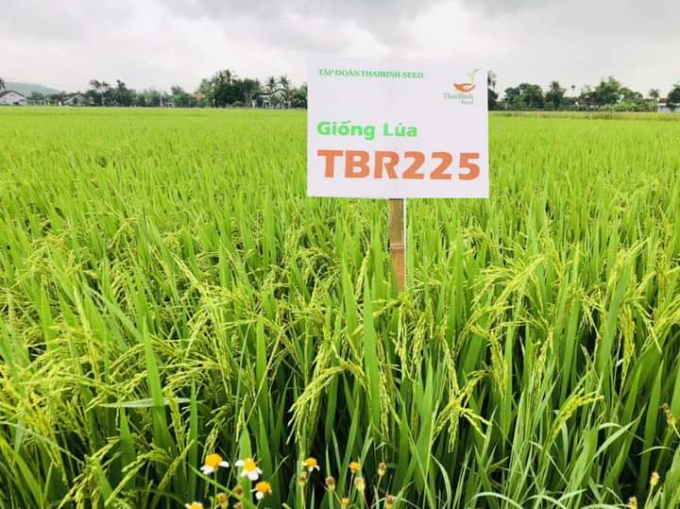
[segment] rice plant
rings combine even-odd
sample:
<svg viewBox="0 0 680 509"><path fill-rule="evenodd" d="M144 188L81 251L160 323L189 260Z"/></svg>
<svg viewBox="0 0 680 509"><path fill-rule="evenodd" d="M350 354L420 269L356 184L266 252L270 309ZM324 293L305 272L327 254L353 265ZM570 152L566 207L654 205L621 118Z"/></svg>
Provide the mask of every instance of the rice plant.
<svg viewBox="0 0 680 509"><path fill-rule="evenodd" d="M636 120L492 116L490 200L409 200L407 293L397 294L388 256L387 203L379 200L314 199L305 197L305 117L302 112L7 109L0 116L0 508L65 508L286 507L295 509L680 507L680 124L650 115Z"/></svg>

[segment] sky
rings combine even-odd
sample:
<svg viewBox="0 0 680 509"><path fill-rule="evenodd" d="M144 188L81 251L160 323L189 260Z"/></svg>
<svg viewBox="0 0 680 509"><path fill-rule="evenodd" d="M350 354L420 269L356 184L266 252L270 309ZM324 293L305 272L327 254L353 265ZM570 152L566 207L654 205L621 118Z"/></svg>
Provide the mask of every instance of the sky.
<svg viewBox="0 0 680 509"><path fill-rule="evenodd" d="M306 59L310 55L380 58L424 59L465 63L497 73L499 90L527 81L545 86L555 79L570 91L612 75L631 88L645 93L652 87L666 93L680 78L680 47L679 0L225 0L8 0L0 9L0 76L6 80L37 83L68 91L85 90L91 78L112 82L119 78L133 88L169 89L174 84L193 92L202 79L225 67L234 70L237 76L259 78L286 75L297 85L306 80Z"/></svg>

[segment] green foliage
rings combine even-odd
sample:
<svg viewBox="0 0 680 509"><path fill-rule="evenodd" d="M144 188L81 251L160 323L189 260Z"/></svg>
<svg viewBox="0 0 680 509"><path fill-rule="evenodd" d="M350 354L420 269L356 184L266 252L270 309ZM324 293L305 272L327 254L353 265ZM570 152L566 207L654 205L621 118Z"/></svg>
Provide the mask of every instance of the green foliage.
<svg viewBox="0 0 680 509"><path fill-rule="evenodd" d="M179 86L172 86L171 89L171 95L173 106L178 107L192 107L196 105L196 101L194 97L186 92L185 92L183 88Z"/></svg>
<svg viewBox="0 0 680 509"><path fill-rule="evenodd" d="M680 83L676 83L671 90L668 95L668 103L673 106L678 107L680 107Z"/></svg>
<svg viewBox="0 0 680 509"><path fill-rule="evenodd" d="M592 98L595 105L599 106L612 105L617 103L623 99L623 91L621 83L611 76L605 80L601 80L599 84L595 88L592 93Z"/></svg>
<svg viewBox="0 0 680 509"><path fill-rule="evenodd" d="M492 111L498 109L498 94L492 88L488 88L487 90L488 108L488 109Z"/></svg>
<svg viewBox="0 0 680 509"><path fill-rule="evenodd" d="M356 483L347 466L360 460L368 504L383 509L387 493L395 494L398 508L548 508L619 507L633 495L648 508L676 508L680 502L680 442L675 421L680 411L680 125L648 114L630 122L580 120L576 114L490 118L492 183L490 200L409 200L408 293L395 297L387 247L387 207L383 200L310 199L305 196L305 115L299 112L186 110L64 110L12 109L0 110L0 486L0 507L129 508L175 508L193 500L209 501L220 486L252 488L233 465L239 457L255 456L274 491L259 507L339 508L321 479L333 474L341 497ZM206 477L198 469L208 453L219 452L233 466ZM312 472L304 489L298 483L301 458L318 457L322 472ZM386 462L388 474L378 480L379 463ZM660 474L660 484L649 486L653 471ZM355 488L353 508L363 506Z"/></svg>
<svg viewBox="0 0 680 509"><path fill-rule="evenodd" d="M548 92L546 92L545 96L545 100L547 104L551 105L551 108L555 110L559 110L563 103L566 91L566 89L562 88L558 81L551 81Z"/></svg>
<svg viewBox="0 0 680 509"><path fill-rule="evenodd" d="M307 84L303 84L298 88L292 88L290 95L290 104L292 108L307 109L307 97L308 93Z"/></svg>
<svg viewBox="0 0 680 509"><path fill-rule="evenodd" d="M506 102L511 109L522 110L543 109L545 101L541 86L527 83L523 83L516 87L510 87L505 90Z"/></svg>

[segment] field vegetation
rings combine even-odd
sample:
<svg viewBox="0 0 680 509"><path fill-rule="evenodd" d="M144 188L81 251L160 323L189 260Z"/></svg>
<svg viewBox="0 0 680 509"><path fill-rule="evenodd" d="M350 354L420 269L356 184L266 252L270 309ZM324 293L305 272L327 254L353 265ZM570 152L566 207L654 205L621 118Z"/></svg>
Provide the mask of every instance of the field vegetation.
<svg viewBox="0 0 680 509"><path fill-rule="evenodd" d="M408 224L408 293L396 295L388 252L387 204L378 200L312 199L305 196L305 114L299 111L82 109L5 108L0 117L0 508L156 508L197 507L386 508L546 508L621 507L674 508L680 507L680 251L680 122L659 122L654 114L634 122L612 119L491 116L491 184L490 200L410 200Z"/></svg>

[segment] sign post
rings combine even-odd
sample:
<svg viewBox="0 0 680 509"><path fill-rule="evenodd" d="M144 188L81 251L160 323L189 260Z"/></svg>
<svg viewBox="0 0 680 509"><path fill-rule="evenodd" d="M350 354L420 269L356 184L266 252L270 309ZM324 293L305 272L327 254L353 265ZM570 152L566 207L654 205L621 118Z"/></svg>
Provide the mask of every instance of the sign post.
<svg viewBox="0 0 680 509"><path fill-rule="evenodd" d="M404 290L406 282L405 259L406 198L487 198L489 193L487 92L485 72L458 65L392 60L374 60L323 58L309 59L308 94L308 152L307 191L309 196L390 199L390 250L398 288Z"/></svg>
<svg viewBox="0 0 680 509"><path fill-rule="evenodd" d="M405 288L406 276L406 240L405 235L406 213L406 200L402 199L391 199L389 207L390 252L397 283L397 289L402 292Z"/></svg>

